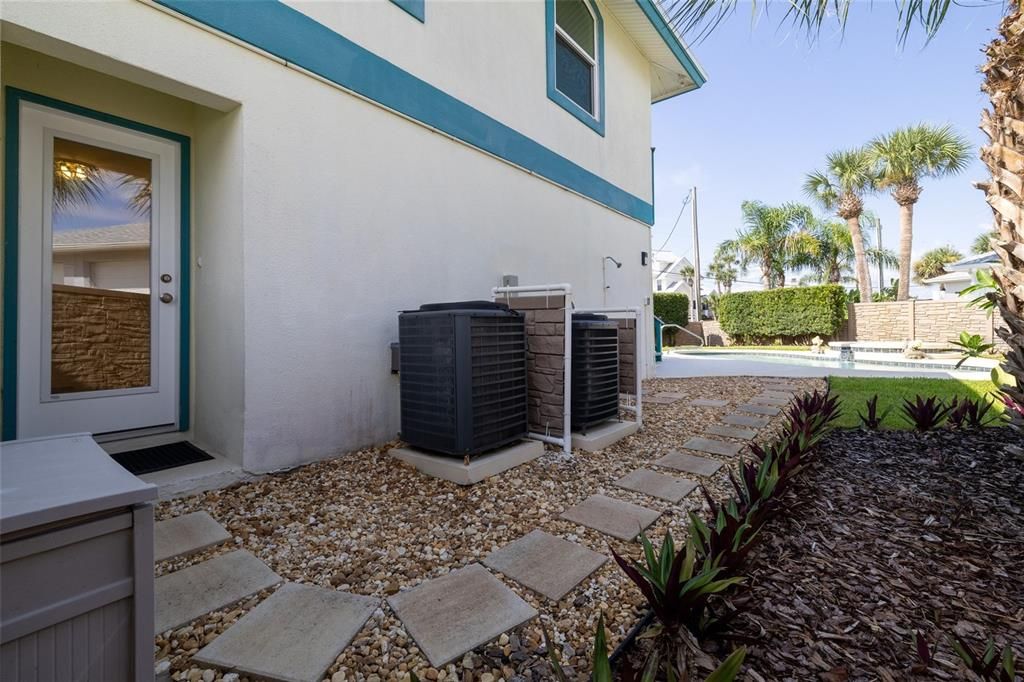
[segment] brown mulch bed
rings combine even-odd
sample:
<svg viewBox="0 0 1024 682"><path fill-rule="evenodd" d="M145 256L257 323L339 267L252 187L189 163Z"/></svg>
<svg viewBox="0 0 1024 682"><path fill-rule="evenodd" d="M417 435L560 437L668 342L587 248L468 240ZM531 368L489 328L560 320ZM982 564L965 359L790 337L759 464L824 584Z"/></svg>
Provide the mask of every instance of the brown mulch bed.
<svg viewBox="0 0 1024 682"><path fill-rule="evenodd" d="M763 531L768 535L747 566L751 587L750 611L743 617L743 630L758 637L747 658L748 679L849 681L860 680L971 679L949 644L949 635L957 633L980 648L990 635L1000 645L1011 644L1019 659L1024 652L1024 462L1002 452L1020 437L1002 427L972 433L836 432L825 441L819 461L801 474L791 499L793 506ZM914 632L920 630L937 650L936 661L927 671L915 673Z"/></svg>

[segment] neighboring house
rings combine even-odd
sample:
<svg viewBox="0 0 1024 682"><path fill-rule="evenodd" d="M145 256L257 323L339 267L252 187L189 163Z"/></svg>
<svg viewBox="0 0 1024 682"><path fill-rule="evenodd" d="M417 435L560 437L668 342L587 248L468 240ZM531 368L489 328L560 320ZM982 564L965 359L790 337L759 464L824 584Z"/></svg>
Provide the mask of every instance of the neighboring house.
<svg viewBox="0 0 1024 682"><path fill-rule="evenodd" d="M54 230L53 238L52 283L57 284L148 294L150 290L149 223L136 223L105 227L78 229Z"/></svg>
<svg viewBox="0 0 1024 682"><path fill-rule="evenodd" d="M944 274L921 281L923 286L919 298L923 299L942 300L955 299L959 297L959 292L976 283L978 270L990 268L994 263L998 262L998 257L994 252L971 256L946 265Z"/></svg>
<svg viewBox="0 0 1024 682"><path fill-rule="evenodd" d="M684 267L692 265L688 259L678 256L670 251L655 251L652 261L652 268L653 290L657 292L672 292L683 293L690 297L692 291L691 284L680 274Z"/></svg>
<svg viewBox="0 0 1024 682"><path fill-rule="evenodd" d="M505 274L524 284L569 282L578 307L644 306L645 326L650 322L652 191L651 104L700 87L706 78L653 0L266 2L182 0L53 3L3 1L1 79L5 101L6 243L19 247L4 254L3 438L86 431L110 440L148 434L138 445L183 437L256 473L289 467L394 438L399 427L397 378L391 374L389 344L397 339L397 312L431 302L487 298ZM89 260L50 225L59 201L61 211L111 217L111 225L129 223L130 208L146 207L152 220L147 243L132 244L146 268L105 246ZM60 281L96 287L104 320L55 330L46 267L51 258L61 263ZM57 378L57 332L61 332L61 373L72 372L77 352L99 355L115 376ZM102 193L73 194L93 177L107 178ZM128 326L134 331L130 363L117 341ZM607 292L601 288L606 256L623 264L607 270Z"/></svg>

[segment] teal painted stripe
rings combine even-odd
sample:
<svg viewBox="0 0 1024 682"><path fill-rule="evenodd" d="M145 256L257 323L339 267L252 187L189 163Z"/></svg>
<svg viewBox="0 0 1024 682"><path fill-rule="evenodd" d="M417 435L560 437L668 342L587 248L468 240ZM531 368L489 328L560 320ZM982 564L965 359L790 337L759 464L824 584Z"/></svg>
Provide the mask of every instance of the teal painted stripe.
<svg viewBox="0 0 1024 682"><path fill-rule="evenodd" d="M675 32L668 24L662 13L655 5L656 0L635 0L673 54L698 88L706 84L706 79L700 69L690 56Z"/></svg>
<svg viewBox="0 0 1024 682"><path fill-rule="evenodd" d="M178 427L181 431L188 430L190 422L190 288L191 282L190 261L190 139L184 135L66 102L8 86L5 90L6 112L5 182L3 312L3 385L2 408L3 420L2 441L16 438L17 390L18 199L19 195L18 161L20 130L20 102L25 101L112 124L176 142L180 147L180 244L181 254L179 278L179 404Z"/></svg>
<svg viewBox="0 0 1024 682"><path fill-rule="evenodd" d="M3 364L2 387L2 428L0 440L13 440L16 436L17 400L17 333L18 223L19 145L19 98L8 88L5 93L5 139L4 175L5 181L4 238L3 298Z"/></svg>
<svg viewBox="0 0 1024 682"><path fill-rule="evenodd" d="M390 1L406 12L420 21L420 22L425 23L425 0L392 0Z"/></svg>
<svg viewBox="0 0 1024 682"><path fill-rule="evenodd" d="M654 218L652 205L618 187L511 128L381 58L298 11L276 0L156 0L159 4L282 59L404 115L423 123L622 213L650 225Z"/></svg>

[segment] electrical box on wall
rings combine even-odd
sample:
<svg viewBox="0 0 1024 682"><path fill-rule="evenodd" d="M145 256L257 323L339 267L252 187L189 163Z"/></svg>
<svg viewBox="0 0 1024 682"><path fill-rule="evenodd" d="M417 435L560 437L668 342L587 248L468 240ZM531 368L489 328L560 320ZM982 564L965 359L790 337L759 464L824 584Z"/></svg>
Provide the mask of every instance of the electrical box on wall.
<svg viewBox="0 0 1024 682"><path fill-rule="evenodd" d="M502 287L513 287L519 285L519 280L518 275L513 275L507 274L502 276Z"/></svg>

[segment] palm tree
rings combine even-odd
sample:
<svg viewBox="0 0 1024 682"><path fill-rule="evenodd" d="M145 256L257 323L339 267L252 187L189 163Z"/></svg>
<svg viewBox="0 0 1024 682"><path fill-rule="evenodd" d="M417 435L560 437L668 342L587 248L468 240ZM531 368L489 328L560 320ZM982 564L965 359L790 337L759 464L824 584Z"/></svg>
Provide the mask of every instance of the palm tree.
<svg viewBox="0 0 1024 682"><path fill-rule="evenodd" d="M999 234L997 230L993 229L980 234L976 237L971 246L971 253L977 255L985 254L992 251L991 241L999 239Z"/></svg>
<svg viewBox="0 0 1024 682"><path fill-rule="evenodd" d="M1006 13L999 26L999 34L986 49L987 62L980 68L986 79L981 87L990 97L992 110L983 112L981 127L991 142L981 150L981 158L991 172L992 181L978 184L994 212L994 220L999 239L995 247L1001 263L993 270L1000 289L991 295L1009 329L998 332L1011 348L1002 367L1016 379L1017 386L1003 386L1004 397L1021 407L1019 415L1013 410L1015 426L1024 432L1024 193L1024 172L1018 160L1024 157L1024 13L1021 1L991 0L990 4L1002 3ZM663 0L666 15L675 31L696 36L698 40L706 36L727 16L735 11L739 0ZM814 37L829 19L846 28L849 10L856 0L790 0L783 19L804 29ZM899 42L903 43L914 26L922 26L929 41L944 23L955 0L896 0ZM905 263L907 272L900 276L900 290L909 286L909 263ZM766 6L767 0L753 0L753 10Z"/></svg>
<svg viewBox="0 0 1024 682"><path fill-rule="evenodd" d="M716 289L719 294L726 293L731 293L731 288L737 277L738 273L735 266L736 260L735 256L724 249L720 245L715 254L708 268L707 276L713 278L716 284Z"/></svg>
<svg viewBox="0 0 1024 682"><path fill-rule="evenodd" d="M690 289L691 295L695 291L694 280L694 268L692 264L687 263L686 265L682 266L679 272L685 282Z"/></svg>
<svg viewBox="0 0 1024 682"><path fill-rule="evenodd" d="M921 181L926 178L938 178L959 173L967 167L971 148L968 142L950 127L920 124L898 129L875 139L869 145L870 157L879 164L880 173L879 186L888 188L900 208L899 287L898 300L906 300L909 296L914 207L923 191Z"/></svg>
<svg viewBox="0 0 1024 682"><path fill-rule="evenodd" d="M810 208L802 204L790 203L775 207L756 201L743 201L741 210L745 227L739 230L735 239L723 242L719 248L735 255L743 272L754 262L760 267L763 285L769 289L785 286L785 270L800 265L818 246L807 228L815 219Z"/></svg>
<svg viewBox="0 0 1024 682"><path fill-rule="evenodd" d="M954 262L963 258L963 254L951 246L945 245L931 250L923 254L913 265L914 280L919 282L945 273L945 265Z"/></svg>
<svg viewBox="0 0 1024 682"><path fill-rule="evenodd" d="M856 257L854 239L848 225L834 220L821 220L812 228L811 233L818 243L817 254L806 263L805 267L812 271L802 279L801 283L842 283L857 280L852 276L855 271ZM898 259L891 250L873 247L865 234L864 238L864 251L866 260L871 264L895 267Z"/></svg>
<svg viewBox="0 0 1024 682"><path fill-rule="evenodd" d="M977 185L986 193L986 200L993 209L997 237L992 245L1001 262L992 270L1000 287L990 298L995 302L1009 329L999 329L999 336L1011 347L1002 368L1016 379L1016 386L1003 387L1003 396L1017 408L1009 410L1017 429L1024 431L1024 192L1024 169L1019 159L1024 159L1024 10L1020 1L1011 5L999 28L999 34L986 49L988 61L981 69L986 78L981 88L991 97L992 111L983 111L981 127L991 142L981 150L981 158L992 174L992 182Z"/></svg>
<svg viewBox="0 0 1024 682"><path fill-rule="evenodd" d="M863 148L833 152L826 157L826 171L815 171L807 175L803 188L805 193L827 210L834 211L838 216L846 221L851 238L855 257L855 275L862 301L869 301L871 297L871 284L860 221L861 216L864 212L863 196L875 190L877 178L872 160Z"/></svg>

